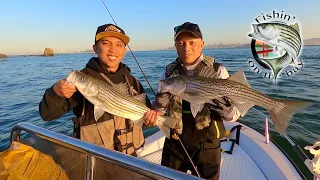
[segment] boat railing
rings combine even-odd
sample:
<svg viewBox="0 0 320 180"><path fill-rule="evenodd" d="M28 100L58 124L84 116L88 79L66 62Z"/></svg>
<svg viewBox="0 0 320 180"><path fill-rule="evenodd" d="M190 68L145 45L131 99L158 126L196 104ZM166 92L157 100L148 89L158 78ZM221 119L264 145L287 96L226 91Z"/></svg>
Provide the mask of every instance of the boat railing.
<svg viewBox="0 0 320 180"><path fill-rule="evenodd" d="M128 170L134 172L152 179L199 179L198 177L189 175L172 169L137 158L117 152L105 149L105 148L92 144L80 140L72 137L57 133L51 131L34 125L26 122L21 122L14 126L11 132L11 141L20 141L21 135L21 130L46 140L50 142L72 150L82 153L86 155L85 166L85 179L92 180L96 178L94 172L95 167L95 163L97 159L101 159L105 161L114 165L119 166Z"/></svg>

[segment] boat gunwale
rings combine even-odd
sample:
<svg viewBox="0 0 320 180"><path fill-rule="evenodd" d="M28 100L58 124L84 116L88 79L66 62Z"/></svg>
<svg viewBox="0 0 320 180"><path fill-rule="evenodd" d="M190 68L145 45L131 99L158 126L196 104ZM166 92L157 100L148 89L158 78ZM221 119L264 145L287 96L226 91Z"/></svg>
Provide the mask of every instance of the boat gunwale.
<svg viewBox="0 0 320 180"><path fill-rule="evenodd" d="M108 162L117 165L121 167L148 177L156 179L186 179L184 178L193 179L200 179L195 176L191 176L187 174L162 166L134 157L120 153L121 152L112 151L96 145L71 137L48 130L34 125L29 123L24 122L20 122L13 127L11 133L10 139L11 143L14 141L20 141L21 130L34 135L51 142L70 149L74 150L78 152L87 154L89 156L95 156ZM87 167L86 170L86 175L87 179L90 179L90 176L88 176ZM85 164L90 163L89 161Z"/></svg>

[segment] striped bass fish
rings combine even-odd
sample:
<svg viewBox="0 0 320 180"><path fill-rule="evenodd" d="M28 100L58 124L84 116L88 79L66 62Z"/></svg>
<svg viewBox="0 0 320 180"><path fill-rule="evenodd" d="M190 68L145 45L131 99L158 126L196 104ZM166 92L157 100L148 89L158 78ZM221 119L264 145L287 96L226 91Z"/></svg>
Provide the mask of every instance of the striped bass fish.
<svg viewBox="0 0 320 180"><path fill-rule="evenodd" d="M90 102L94 105L94 112L95 120L97 120L106 112L114 115L132 120L135 124L141 128L145 119L143 117L146 112L150 110L146 105L146 94L144 93L137 96L131 96L118 90L118 89L103 81L99 79L90 76L79 71L72 71L67 78L67 83L74 85L81 94ZM166 137L170 138L170 129L178 120L170 117L163 116L159 116L156 123L158 127L166 136Z"/></svg>
<svg viewBox="0 0 320 180"><path fill-rule="evenodd" d="M275 128L280 134L284 133L288 126L291 118L295 113L304 109L312 105L313 103L301 101L275 99L251 88L247 80L243 71L238 72L226 79L214 79L214 73L206 73L207 69L199 73L199 76L177 76L164 79L159 82L158 92L163 93L168 92L183 99L184 100L190 102L190 108L194 117L201 111L205 103L215 105L212 100L216 99L220 100L225 96L229 98L234 106L238 109L242 117L244 117L248 110L255 105L260 106L266 109L270 115L274 124Z"/></svg>
<svg viewBox="0 0 320 180"><path fill-rule="evenodd" d="M280 71L289 65L296 65L295 60L298 56L301 50L302 43L300 34L299 33L300 29L298 23L291 25L287 25L283 23L277 22L273 22L269 23L262 23L253 25L254 32L249 35L251 38L263 41L276 47L276 50L278 49L277 47L281 47L285 50L285 54L282 56L280 52L281 57L277 58L269 59L261 59L264 61L271 66L272 70L273 69L275 80Z"/></svg>

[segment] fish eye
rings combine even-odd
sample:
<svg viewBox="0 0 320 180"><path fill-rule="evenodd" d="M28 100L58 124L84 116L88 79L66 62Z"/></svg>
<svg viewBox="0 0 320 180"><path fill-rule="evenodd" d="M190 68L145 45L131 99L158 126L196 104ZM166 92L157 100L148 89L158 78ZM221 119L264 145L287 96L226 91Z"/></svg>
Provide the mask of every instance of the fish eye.
<svg viewBox="0 0 320 180"><path fill-rule="evenodd" d="M265 24L263 24L261 25L262 29L266 29L267 27L267 25Z"/></svg>
<svg viewBox="0 0 320 180"><path fill-rule="evenodd" d="M84 78L82 77L79 78L82 80L84 80Z"/></svg>

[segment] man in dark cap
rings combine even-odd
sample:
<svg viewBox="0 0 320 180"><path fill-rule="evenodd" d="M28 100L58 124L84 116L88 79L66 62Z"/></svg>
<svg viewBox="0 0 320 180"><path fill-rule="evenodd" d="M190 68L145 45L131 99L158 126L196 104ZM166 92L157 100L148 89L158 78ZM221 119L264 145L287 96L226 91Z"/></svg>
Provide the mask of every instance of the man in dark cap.
<svg viewBox="0 0 320 180"><path fill-rule="evenodd" d="M193 167L178 138L166 138L164 145L161 164L165 166L185 172L192 172L193 175L197 175L196 169L202 178L211 179L219 179L221 154L220 141L219 139L224 137L226 131L224 127L223 121L234 121L238 119L240 115L239 111L235 108L227 97L223 97L225 102L221 102L217 100L213 100L217 106L205 105L201 112L194 118L190 109L190 103L178 97L166 93L164 94L157 94L156 100L153 105L155 109L162 111L166 110L166 115L181 120L175 127L172 132L173 136L178 135L188 154L196 167ZM174 40L178 58L167 66L162 76L162 79L179 75L187 75L185 76L197 75L204 67L209 67L217 73L217 78L225 79L229 77L228 72L221 64L215 62L214 58L204 55L202 50L204 45L202 34L198 25L190 22L186 22L181 25L174 28ZM145 115L148 121L152 123L156 119L155 112L150 112Z"/></svg>

